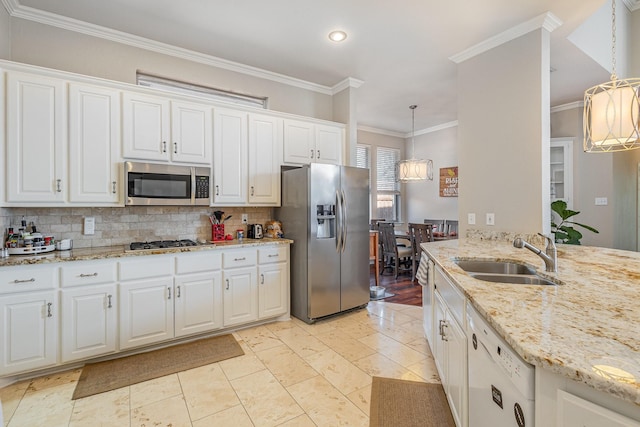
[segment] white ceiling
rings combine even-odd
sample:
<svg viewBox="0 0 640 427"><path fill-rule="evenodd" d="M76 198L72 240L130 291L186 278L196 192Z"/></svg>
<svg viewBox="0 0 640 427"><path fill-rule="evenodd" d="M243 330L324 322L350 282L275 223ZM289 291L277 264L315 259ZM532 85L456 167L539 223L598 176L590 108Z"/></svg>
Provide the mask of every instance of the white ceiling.
<svg viewBox="0 0 640 427"><path fill-rule="evenodd" d="M51 19L54 14L254 67L331 88L349 77L365 82L358 90L358 125L405 134L411 130L410 104L417 104L416 129L429 128L457 120L456 65L449 58L487 39L546 12L551 12L564 23L552 33L552 66L556 71L551 74L552 106L582 100L584 89L607 79L609 74L565 38L608 0L449 0L445 1L423 0L270 0L243 0L239 1L205 0L176 1L172 0L1 0L16 18L45 13ZM335 28L348 32L347 40L339 44L331 43L326 35ZM637 5L638 0L624 0Z"/></svg>

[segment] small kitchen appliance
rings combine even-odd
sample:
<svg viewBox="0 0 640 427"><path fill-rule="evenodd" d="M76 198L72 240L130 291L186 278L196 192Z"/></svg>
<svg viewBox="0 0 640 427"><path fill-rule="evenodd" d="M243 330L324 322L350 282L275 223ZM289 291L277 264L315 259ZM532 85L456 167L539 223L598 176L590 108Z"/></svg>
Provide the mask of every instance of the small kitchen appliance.
<svg viewBox="0 0 640 427"><path fill-rule="evenodd" d="M126 193L125 205L161 205L170 206L189 205L208 206L210 202L210 168L204 167L194 167L175 165L168 165L144 163L124 162Z"/></svg>
<svg viewBox="0 0 640 427"><path fill-rule="evenodd" d="M264 235L263 232L263 226L260 224L249 224L248 227L247 232L247 236L248 238L257 239L262 239Z"/></svg>

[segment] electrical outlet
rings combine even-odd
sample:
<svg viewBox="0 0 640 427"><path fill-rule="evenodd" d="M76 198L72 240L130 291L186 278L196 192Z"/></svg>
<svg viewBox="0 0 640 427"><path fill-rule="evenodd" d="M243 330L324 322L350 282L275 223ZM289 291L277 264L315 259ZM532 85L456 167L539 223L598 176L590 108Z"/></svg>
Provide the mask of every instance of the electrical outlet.
<svg viewBox="0 0 640 427"><path fill-rule="evenodd" d="M495 225L495 214L493 213L487 213L486 216L486 225L490 225L491 226Z"/></svg>
<svg viewBox="0 0 640 427"><path fill-rule="evenodd" d="M468 221L467 221L469 225L475 225L476 223L476 217L475 213L468 213Z"/></svg>
<svg viewBox="0 0 640 427"><path fill-rule="evenodd" d="M243 224L247 224L248 222L248 214L242 214L241 219L242 217L242 222Z"/></svg>
<svg viewBox="0 0 640 427"><path fill-rule="evenodd" d="M83 234L86 235L94 235L95 233L95 217L84 217L84 230Z"/></svg>

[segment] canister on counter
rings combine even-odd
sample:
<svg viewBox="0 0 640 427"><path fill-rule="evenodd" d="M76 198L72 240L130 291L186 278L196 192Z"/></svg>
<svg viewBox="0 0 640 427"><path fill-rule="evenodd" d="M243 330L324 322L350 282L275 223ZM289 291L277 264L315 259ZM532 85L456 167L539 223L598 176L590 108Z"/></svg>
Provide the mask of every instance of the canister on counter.
<svg viewBox="0 0 640 427"><path fill-rule="evenodd" d="M237 233L237 238L238 240L242 240L244 237L244 230L242 229L238 229L236 233Z"/></svg>

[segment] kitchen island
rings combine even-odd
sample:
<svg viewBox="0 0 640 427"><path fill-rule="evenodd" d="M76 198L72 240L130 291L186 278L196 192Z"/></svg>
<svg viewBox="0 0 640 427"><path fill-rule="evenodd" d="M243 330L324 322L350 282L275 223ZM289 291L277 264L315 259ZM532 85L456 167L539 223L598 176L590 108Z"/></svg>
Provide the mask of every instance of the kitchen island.
<svg viewBox="0 0 640 427"><path fill-rule="evenodd" d="M521 358L536 367L536 425L556 425L555 390L568 389L574 392L585 391L583 398L604 405L635 420L640 420L640 311L638 307L640 292L640 253L585 246L558 245L558 273L547 273L541 258L529 251L512 247L513 236L502 235L489 237L483 236L450 241L427 243L422 245L428 256L464 297L510 346ZM540 276L556 282L558 286L523 285L491 282L474 279L454 262L462 259L478 259L519 262L535 268ZM542 241L523 236L539 248L544 249Z"/></svg>

